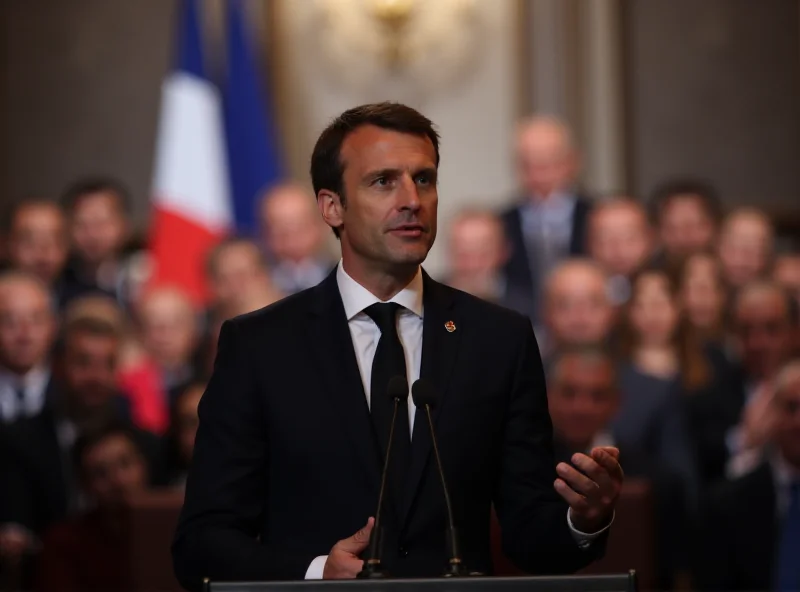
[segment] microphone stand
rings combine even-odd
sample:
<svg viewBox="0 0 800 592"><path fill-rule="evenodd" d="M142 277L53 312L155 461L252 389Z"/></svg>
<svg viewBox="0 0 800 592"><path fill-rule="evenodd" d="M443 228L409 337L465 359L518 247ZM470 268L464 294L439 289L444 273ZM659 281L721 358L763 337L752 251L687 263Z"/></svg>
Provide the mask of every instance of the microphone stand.
<svg viewBox="0 0 800 592"><path fill-rule="evenodd" d="M357 579L384 579L390 577L380 558L383 535L381 521L381 514L387 478L392 444L399 404L399 399L394 397L394 405L389 435L389 440L386 449L374 525L370 537L367 556L361 571L356 575Z"/></svg>
<svg viewBox="0 0 800 592"><path fill-rule="evenodd" d="M470 575L461 558L458 543L458 539L454 521L449 491L447 487L431 414L431 406L427 402L424 406L430 431L433 450L442 484L448 519L447 538L449 557L448 563L442 575L447 578L456 577L465 577Z"/></svg>

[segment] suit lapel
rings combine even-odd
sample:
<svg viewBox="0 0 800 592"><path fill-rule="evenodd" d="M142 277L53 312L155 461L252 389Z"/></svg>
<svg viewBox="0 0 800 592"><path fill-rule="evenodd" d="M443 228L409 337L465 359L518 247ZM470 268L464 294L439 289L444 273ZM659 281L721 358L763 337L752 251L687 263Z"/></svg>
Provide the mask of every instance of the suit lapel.
<svg viewBox="0 0 800 592"><path fill-rule="evenodd" d="M317 358L317 362L328 388L328 400L333 417L337 419L353 446L355 455L359 460L377 494L379 484L381 460L372 429L371 420L350 331L336 280L336 269L314 289L313 301L307 323L307 336Z"/></svg>
<svg viewBox="0 0 800 592"><path fill-rule="evenodd" d="M423 295L424 310L422 355L420 377L431 383L439 394L439 403L431 414L435 425L450 394L449 384L451 375L457 356L459 344L463 330L460 330L461 322L455 309L453 299L454 291L434 281L423 271L424 282ZM430 456L432 445L430 430L425 413L422 409L418 409L414 421L411 452L411 461L406 488L404 494L404 510L401 524L405 524Z"/></svg>

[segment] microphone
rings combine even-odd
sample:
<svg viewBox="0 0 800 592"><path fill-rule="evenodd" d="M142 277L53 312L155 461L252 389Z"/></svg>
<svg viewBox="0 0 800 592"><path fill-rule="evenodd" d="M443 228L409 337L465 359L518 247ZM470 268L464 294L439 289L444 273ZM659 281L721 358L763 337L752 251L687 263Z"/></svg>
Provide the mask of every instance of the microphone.
<svg viewBox="0 0 800 592"><path fill-rule="evenodd" d="M443 490L448 522L447 537L449 560L442 577L463 577L469 575L460 555L457 532L454 521L451 501L442 465L430 409L435 408L438 398L435 388L428 382L423 379L418 379L412 386L412 398L417 409L424 409L430 431L433 450Z"/></svg>
<svg viewBox="0 0 800 592"><path fill-rule="evenodd" d="M386 448L374 524L371 533L366 557L362 569L357 575L357 579L380 579L389 577L388 573L383 566L380 557L381 553L382 533L381 515L390 461L393 438L398 412L407 412L405 406L400 406L407 401L409 393L408 382L406 378L398 375L390 378L387 388L387 394L394 402L388 442Z"/></svg>

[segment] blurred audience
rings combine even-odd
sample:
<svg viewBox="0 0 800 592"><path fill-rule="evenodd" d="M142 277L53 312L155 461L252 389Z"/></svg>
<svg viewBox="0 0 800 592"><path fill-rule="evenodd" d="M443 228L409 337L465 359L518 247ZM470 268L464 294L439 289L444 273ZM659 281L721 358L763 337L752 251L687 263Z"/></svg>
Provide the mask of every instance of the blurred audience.
<svg viewBox="0 0 800 592"><path fill-rule="evenodd" d="M794 252L780 254L776 257L773 269L773 277L775 281L783 286L788 291L792 294L800 307L800 253Z"/></svg>
<svg viewBox="0 0 800 592"><path fill-rule="evenodd" d="M64 294L63 273L69 252L69 243L64 213L58 203L50 199L30 198L13 205L8 215L6 231L6 248L9 266L13 269L29 273L37 277L47 286L59 305L63 303Z"/></svg>
<svg viewBox="0 0 800 592"><path fill-rule="evenodd" d="M622 320L621 353L619 376L621 396L620 410L614 421L614 432L619 441L644 452L657 459L684 479L688 501L696 502L699 491L699 479L687 423L685 419L683 398L710 385L712 368L702 348L691 333L691 329L681 314L677 285L664 270L646 268L633 279L631 298Z"/></svg>
<svg viewBox="0 0 800 592"><path fill-rule="evenodd" d="M49 363L50 351L54 341L57 321L54 306L47 288L38 277L21 272L10 271L0 274L0 422L11 422L19 418L34 417L40 414L50 397L51 377Z"/></svg>
<svg viewBox="0 0 800 592"><path fill-rule="evenodd" d="M534 298L534 308L539 309L539 300L545 278L564 258L585 253L584 241L591 201L578 190L579 156L570 131L564 122L552 117L539 116L522 121L519 125L516 141L516 163L518 180L522 194L520 204L502 214L511 250L506 266L506 279L510 283L528 291Z"/></svg>
<svg viewBox="0 0 800 592"><path fill-rule="evenodd" d="M314 286L327 276L334 266L324 251L324 242L327 227L322 221L318 211L314 195L302 186L295 184L284 184L270 189L262 198L259 211L261 236L266 248L272 268L272 279L277 289L286 294L291 294Z"/></svg>
<svg viewBox="0 0 800 592"><path fill-rule="evenodd" d="M107 178L85 178L77 181L67 188L62 197L62 202L67 213L73 254L67 266L64 281L65 300L95 292L102 292L114 298L123 306L127 306L136 288L133 284L135 275L135 259L130 251L131 231L130 214L131 198L127 191L118 181Z"/></svg>
<svg viewBox="0 0 800 592"><path fill-rule="evenodd" d="M193 383L186 388L178 395L173 404L168 439L167 481L170 486L184 487L186 478L193 454L196 432L199 424L198 407L201 398L205 390L205 385L200 383Z"/></svg>
<svg viewBox="0 0 800 592"><path fill-rule="evenodd" d="M680 271L680 304L693 333L703 343L722 345L725 339L725 316L727 308L727 294L719 260L710 252L699 251L687 256Z"/></svg>
<svg viewBox="0 0 800 592"><path fill-rule="evenodd" d="M76 516L49 529L43 540L43 547L36 575L36 590L47 592L57 590L65 592L104 592L129 589L131 575L129 570L127 525L124 512L125 502L129 497L146 490L148 481L148 466L133 434L125 425L110 422L87 429L76 442L72 455L75 474L87 502L87 509Z"/></svg>
<svg viewBox="0 0 800 592"><path fill-rule="evenodd" d="M607 277L598 265L586 259L573 259L563 263L552 271L546 282L544 302L544 328L539 330L540 348L544 356L564 346L604 343L610 338L614 319L614 311L606 287Z"/></svg>
<svg viewBox="0 0 800 592"><path fill-rule="evenodd" d="M509 246L505 237L503 224L500 218L491 212L480 210L468 210L462 212L455 217L450 226L448 249L450 273L445 282L451 286L486 300L498 303L526 315L533 319L536 315L533 306L533 300L529 292L509 283L505 276L504 267L509 255Z"/></svg>
<svg viewBox="0 0 800 592"><path fill-rule="evenodd" d="M707 183L692 179L672 179L657 187L650 200L651 216L662 248L661 257L665 263L674 264L694 252L711 250L715 244L722 212L721 201L715 189Z"/></svg>
<svg viewBox="0 0 800 592"><path fill-rule="evenodd" d="M222 242L212 249L207 260L207 274L212 293L212 308L218 313L224 314L228 311L247 309L255 310L279 300L283 295L273 286L264 257L257 244L249 240L240 238L232 238Z"/></svg>
<svg viewBox="0 0 800 592"><path fill-rule="evenodd" d="M800 360L794 360L777 373L764 406L765 426L765 445L755 462L714 491L700 516L704 523L703 553L698 557L696 582L698 590L800 590L800 476Z"/></svg>
<svg viewBox="0 0 800 592"><path fill-rule="evenodd" d="M95 424L113 420L127 423L128 415L127 401L120 394L115 380L120 344L119 336L114 326L100 318L78 315L63 327L56 352L50 401L37 415L20 418L8 425L0 435L0 456L4 465L4 483L0 491L0 536L24 536L25 544L23 551L34 551L38 546L38 538L49 525L81 507L82 501L69 465L64 463L80 433ZM155 436L146 432L131 429L155 468L161 465L161 444Z"/></svg>
<svg viewBox="0 0 800 592"><path fill-rule="evenodd" d="M656 550L656 580L658 589L670 589L675 572L687 568L682 537L685 533L686 509L683 497L683 484L677 474L667 469L656 459L648 456L641 448L628 446L617 441L612 430L612 421L619 409L620 398L614 357L602 346L577 346L560 350L551 361L548 377L548 402L554 430L555 462L570 463L573 454L580 452L588 454L594 446L618 446L627 478L640 478L650 481L656 508L654 523Z"/></svg>
<svg viewBox="0 0 800 592"><path fill-rule="evenodd" d="M625 304L630 295L630 278L652 257L654 244L653 237L645 209L639 202L627 197L618 197L597 204L590 215L588 227L588 249L590 257L603 267L609 277L608 285L610 298L615 305Z"/></svg>
<svg viewBox="0 0 800 592"><path fill-rule="evenodd" d="M773 251L774 231L771 223L766 215L756 208L743 207L735 210L728 215L723 222L720 233L718 251L725 279L729 287L735 290L754 280L763 278L769 270Z"/></svg>
<svg viewBox="0 0 800 592"><path fill-rule="evenodd" d="M157 365L160 371L161 384L164 395L161 403L166 411L177 396L194 378L196 361L195 356L201 338L200 315L191 300L183 291L174 287L165 286L153 288L143 294L136 307L141 343L152 361Z"/></svg>

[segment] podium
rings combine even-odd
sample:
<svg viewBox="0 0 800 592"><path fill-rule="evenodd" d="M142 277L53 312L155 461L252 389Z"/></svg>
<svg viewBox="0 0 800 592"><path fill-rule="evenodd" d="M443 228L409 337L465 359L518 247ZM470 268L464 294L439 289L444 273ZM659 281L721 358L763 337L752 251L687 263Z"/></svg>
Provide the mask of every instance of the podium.
<svg viewBox="0 0 800 592"><path fill-rule="evenodd" d="M519 577L484 577L376 580L302 581L280 582L241 582L231 583L206 581L205 592L388 592L403 592L407 591L426 592L636 592L636 573L632 571L626 574L589 576Z"/></svg>

